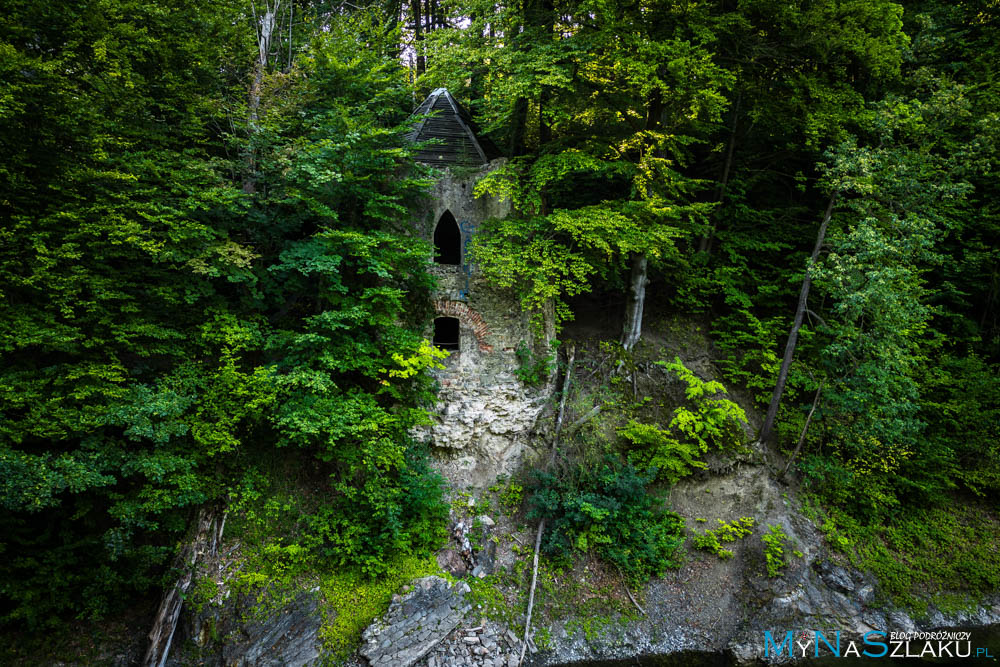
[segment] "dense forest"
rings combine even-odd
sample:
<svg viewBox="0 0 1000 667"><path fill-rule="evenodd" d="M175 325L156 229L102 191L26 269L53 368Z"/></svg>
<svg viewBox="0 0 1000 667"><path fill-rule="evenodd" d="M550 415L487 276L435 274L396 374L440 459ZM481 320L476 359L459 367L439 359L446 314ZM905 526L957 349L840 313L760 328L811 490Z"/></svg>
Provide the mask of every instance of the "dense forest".
<svg viewBox="0 0 1000 667"><path fill-rule="evenodd" d="M435 400L432 369L444 355L425 339L432 306L431 247L413 235L408 221L435 176L406 141L411 111L433 88L448 87L508 159L476 188L511 200L516 212L486 225L473 250L479 271L561 332L584 294L616 305L624 322L616 353L623 364L642 338L644 311L669 311L707 324L727 383L746 391L765 418L759 438L786 455L832 546L877 574L888 593L911 603L937 586L977 595L1000 589L993 524L1000 498L1000 10L997 0L552 0L262 1L7 0L0 15L0 342L0 625L33 634L71 619L100 620L157 597L174 577L169 566L199 509L229 507L233 529L256 535L269 578L308 568L349 572L356 582L387 580L402 562L433 552L445 534L448 505L425 448L411 436ZM659 525L644 537L619 535L603 554L635 581L657 573L671 558L674 535L642 489L671 483L694 467L690 446L726 419L715 408L691 416L697 426L634 424L606 459L601 475L535 478L534 515L549 517L571 541L584 530L570 519L571 496L629 487L618 520ZM279 491L290 466L309 481L293 506Z"/></svg>

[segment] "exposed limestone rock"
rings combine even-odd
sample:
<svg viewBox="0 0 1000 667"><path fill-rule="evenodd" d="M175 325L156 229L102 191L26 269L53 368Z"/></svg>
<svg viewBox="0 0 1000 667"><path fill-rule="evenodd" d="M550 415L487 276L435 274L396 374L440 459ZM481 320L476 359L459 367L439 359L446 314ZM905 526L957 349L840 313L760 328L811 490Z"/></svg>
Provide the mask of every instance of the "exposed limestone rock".
<svg viewBox="0 0 1000 667"><path fill-rule="evenodd" d="M443 450L438 452L439 467L454 487L485 487L492 483L498 475L512 473L519 465L538 416L545 407L546 396L525 390L514 377L487 382L457 373L443 373L439 378L442 388L439 394L438 409L433 416L434 423L430 430L430 438L434 446Z"/></svg>

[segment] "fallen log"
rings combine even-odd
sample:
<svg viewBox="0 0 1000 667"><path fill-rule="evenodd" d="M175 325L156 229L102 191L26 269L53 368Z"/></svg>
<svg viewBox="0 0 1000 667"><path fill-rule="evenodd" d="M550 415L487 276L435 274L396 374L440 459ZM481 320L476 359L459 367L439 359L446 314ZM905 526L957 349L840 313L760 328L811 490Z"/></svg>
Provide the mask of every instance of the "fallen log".
<svg viewBox="0 0 1000 667"><path fill-rule="evenodd" d="M143 667L164 667L176 629L185 596L203 561L216 558L224 526L226 516L224 512L220 515L218 508L202 507L196 516L194 536L182 549L175 559L175 564L182 572L176 583L164 595L148 637L150 641L149 647L143 661Z"/></svg>

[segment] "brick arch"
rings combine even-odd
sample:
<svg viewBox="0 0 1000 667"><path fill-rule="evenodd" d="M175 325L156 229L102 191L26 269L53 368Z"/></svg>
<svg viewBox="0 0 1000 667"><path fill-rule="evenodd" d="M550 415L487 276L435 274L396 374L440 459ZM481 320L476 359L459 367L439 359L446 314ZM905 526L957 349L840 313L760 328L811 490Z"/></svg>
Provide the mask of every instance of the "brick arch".
<svg viewBox="0 0 1000 667"><path fill-rule="evenodd" d="M442 300L434 300L435 311L438 315L458 318L460 322L471 328L479 346L480 351L487 352L493 352L493 346L486 343L485 338L491 332L480 314L461 301Z"/></svg>

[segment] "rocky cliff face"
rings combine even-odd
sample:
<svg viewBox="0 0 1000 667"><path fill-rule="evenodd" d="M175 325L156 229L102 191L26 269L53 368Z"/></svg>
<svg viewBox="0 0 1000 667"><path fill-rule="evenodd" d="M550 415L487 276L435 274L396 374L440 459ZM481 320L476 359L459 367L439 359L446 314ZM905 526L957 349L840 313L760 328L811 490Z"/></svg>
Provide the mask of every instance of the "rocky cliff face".
<svg viewBox="0 0 1000 667"><path fill-rule="evenodd" d="M586 629L593 619L583 607L552 622L536 615L533 636L525 650L529 665L697 664L747 665L789 661L787 655L764 655L764 630L770 631L780 645L786 631L794 631L796 639L820 629L834 644L836 631L841 632L843 648L869 631L909 632L949 627L986 627L1000 623L1000 598L991 600L976 610L948 615L934 609L919 620L903 610L875 605L875 581L868 575L833 562L814 525L797 510L785 487L778 485L764 466L743 465L728 473L680 483L670 497L674 508L688 518L689 528L699 531L704 525L696 519L707 517L729 520L749 515L757 519L755 534L729 544L735 556L725 559L695 551L681 569L633 593L645 613L613 613L600 619L598 631ZM421 580L412 592L398 598L387 614L369 629L362 654L384 655L392 640L378 652L380 636L404 637L401 650L393 654L393 665L438 667L490 667L517 663L511 658L520 654L523 617L514 616L506 622L487 619L482 605L466 604L468 589L463 583L447 588L451 606L466 609L462 619L450 618L446 628L431 629L422 619L436 616L440 598L419 592L432 585ZM779 577L767 577L764 548L759 536L769 526L781 526L789 548L801 553L788 559L789 564ZM504 549L530 537L524 533L511 542L501 537L499 567L510 566L518 558ZM405 637L412 634L422 639L419 654L407 650ZM586 572L574 571L563 576L591 576ZM500 591L509 601L518 591ZM446 591L444 579L433 585ZM807 657L813 657L814 646L807 647ZM830 655L824 646L821 655Z"/></svg>
<svg viewBox="0 0 1000 667"><path fill-rule="evenodd" d="M527 390L510 374L487 382L473 375L450 374L446 372L438 376L441 386L439 407L433 415L434 424L429 431L431 442L437 449L438 468L455 488L483 488L491 484L501 475L510 475L518 469L539 415L546 405L545 393Z"/></svg>
<svg viewBox="0 0 1000 667"><path fill-rule="evenodd" d="M743 516L756 517L756 533L730 545L735 555L725 561L709 554L695 555L677 572L650 582L637 598L643 600L646 614L639 619L610 624L608 632L590 640L580 632L566 631L574 625L572 618L558 622L549 630L553 638L551 650L536 655L532 665L560 665L581 661L609 660L642 656L671 656L690 652L714 654L735 665L775 661L775 656L764 657L764 630L768 630L780 641L786 631L826 631L833 641L833 632L840 630L846 642L871 630L902 632L961 626L987 626L1000 623L1000 597L990 600L976 610L947 615L935 609L919 620L903 610L875 605L875 580L869 575L837 564L822 542L821 536L812 522L798 511L786 488L775 482L766 467L744 465L725 475L680 482L671 495L671 503L694 531L704 528L695 518L732 520ZM788 537L787 546L803 554L789 558L789 565L778 578L767 577L764 548L758 535L770 525L780 525Z"/></svg>

